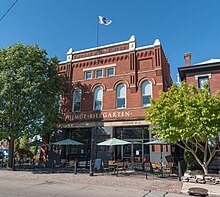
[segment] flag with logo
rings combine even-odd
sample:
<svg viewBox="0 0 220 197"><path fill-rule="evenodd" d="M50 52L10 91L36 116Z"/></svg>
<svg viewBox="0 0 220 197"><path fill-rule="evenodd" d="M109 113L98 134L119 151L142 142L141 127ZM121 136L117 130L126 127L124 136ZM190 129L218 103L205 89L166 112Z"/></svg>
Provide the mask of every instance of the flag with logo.
<svg viewBox="0 0 220 197"><path fill-rule="evenodd" d="M99 18L99 24L108 25L110 25L112 22L113 21L107 18L102 16L98 16Z"/></svg>

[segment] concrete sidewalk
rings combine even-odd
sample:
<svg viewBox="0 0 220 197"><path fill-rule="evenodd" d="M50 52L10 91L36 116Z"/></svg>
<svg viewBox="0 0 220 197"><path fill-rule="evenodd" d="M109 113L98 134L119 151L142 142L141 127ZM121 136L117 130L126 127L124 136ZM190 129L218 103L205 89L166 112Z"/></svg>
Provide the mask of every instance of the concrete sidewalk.
<svg viewBox="0 0 220 197"><path fill-rule="evenodd" d="M9 192L8 191L9 186L15 190L15 185L22 187L24 194L28 191L32 191L32 193L36 191L49 192L49 188L51 189L51 193L47 196L53 196L53 191L58 193L65 188L67 192L70 191L83 197L87 196L91 197L91 191L95 190L99 196L103 195L106 196L106 190L109 190L108 196L112 196L116 197L117 195L121 197L125 196L136 197L180 197L189 196L188 189L192 187L199 187L208 189L209 193L211 197L220 197L220 186L216 185L200 184L184 182L185 183L180 182L177 178L159 178L152 176L148 176L148 179L145 178L144 174L138 174L126 176L122 175L118 177L111 175L96 174L96 175L91 177L86 173L81 173L77 174L71 173L46 173L41 171L37 172L13 171L6 171L2 170L4 171L0 171L0 189L2 189L5 184L5 192ZM46 189L43 191L40 189ZM14 191L17 192L18 190Z"/></svg>

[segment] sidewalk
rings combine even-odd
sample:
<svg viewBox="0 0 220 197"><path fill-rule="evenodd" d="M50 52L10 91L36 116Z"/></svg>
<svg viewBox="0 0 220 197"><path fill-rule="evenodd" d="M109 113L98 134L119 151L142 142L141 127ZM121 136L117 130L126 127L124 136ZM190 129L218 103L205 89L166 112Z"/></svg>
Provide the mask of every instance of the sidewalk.
<svg viewBox="0 0 220 197"><path fill-rule="evenodd" d="M211 197L220 197L220 185L211 185L190 183L184 182L185 183L180 182L177 178L158 178L154 176L148 176L148 180L143 174L135 174L127 176L119 174L119 178L113 175L109 175L100 173L95 173L95 175L90 177L88 173L80 173L76 174L72 173L51 173L40 171L35 173L26 171L14 171L0 170L0 179L6 183L11 184L19 181L19 185L26 184L39 185L35 183L52 183L55 185L69 186L73 186L78 184L84 188L84 186L91 188L103 188L103 192L105 188L113 188L117 191L121 190L124 191L123 195L127 196L126 195L126 191L136 191L137 194L132 196L143 197L180 197L189 196L188 189L192 187L199 187L208 189L209 195ZM136 195L138 194L143 194L141 195Z"/></svg>

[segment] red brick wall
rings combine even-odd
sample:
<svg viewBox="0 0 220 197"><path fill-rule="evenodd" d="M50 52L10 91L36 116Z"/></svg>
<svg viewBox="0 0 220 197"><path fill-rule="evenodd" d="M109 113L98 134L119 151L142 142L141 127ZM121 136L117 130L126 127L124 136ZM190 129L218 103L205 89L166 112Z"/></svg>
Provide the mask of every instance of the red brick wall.
<svg viewBox="0 0 220 197"><path fill-rule="evenodd" d="M213 93L220 90L220 70L219 73L212 74L211 78L210 79L210 87L211 93Z"/></svg>
<svg viewBox="0 0 220 197"><path fill-rule="evenodd" d="M219 73L213 72L214 73L208 72L199 72L186 75L186 79L187 83L188 84L192 83L194 86L198 88L198 81L195 76L196 75L200 75L207 74L211 73L211 78L209 78L210 88L211 93L213 93L220 90L220 70Z"/></svg>
<svg viewBox="0 0 220 197"><path fill-rule="evenodd" d="M170 75L168 63L161 47L157 47L155 48L148 48L130 53L125 53L112 56L108 56L97 59L89 59L85 61L72 62L70 69L66 64L60 64L60 72L65 73L68 77L64 89L64 97L62 107L63 112L71 112L72 108L72 95L75 88L79 86L81 87L83 93L82 97L81 112L93 112L93 93L94 89L97 85L101 85L103 88L103 111L121 111L116 108L116 86L123 82L126 86L126 110L135 109L135 118L139 118L143 119L143 115L145 114L145 110L142 105L141 85L143 81L148 80L152 83L153 100L157 98L160 91L167 90L167 87L171 85L172 81ZM111 77L106 77L106 65L115 65L115 76ZM95 67L103 67L103 78L95 79ZM85 70L91 70L93 71L93 79L89 80L84 80L84 74ZM132 119L132 116L128 117Z"/></svg>

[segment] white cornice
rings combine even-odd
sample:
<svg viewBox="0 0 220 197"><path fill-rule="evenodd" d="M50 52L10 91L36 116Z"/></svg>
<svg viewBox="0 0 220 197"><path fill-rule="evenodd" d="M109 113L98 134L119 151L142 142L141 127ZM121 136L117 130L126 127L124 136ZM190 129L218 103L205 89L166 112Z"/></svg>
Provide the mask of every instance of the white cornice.
<svg viewBox="0 0 220 197"><path fill-rule="evenodd" d="M129 49L124 50L115 52L114 52L102 54L88 57L76 59L70 60L72 59L69 59L65 61L60 62L59 64L64 64L70 62L78 62L92 59L96 59L102 57L106 57L121 54L125 53L129 53L131 50ZM83 50L72 52L72 55L74 55L78 54L92 51L106 48L110 47L119 46L124 44L128 44L135 41L135 38L131 37L132 39L127 40L129 41L125 41L117 43L107 45L98 47L91 48ZM146 46L136 48L135 47L133 51L138 51L143 50L160 46L160 42L157 38L154 43L155 44ZM68 55L70 55L72 50L72 47L71 50L68 51Z"/></svg>
<svg viewBox="0 0 220 197"><path fill-rule="evenodd" d="M124 41L122 42L116 43L102 46L98 47L91 48L78 51L76 51L72 53L73 55L81 53L89 52L95 50L102 49L115 46L126 44L127 44L131 41Z"/></svg>

